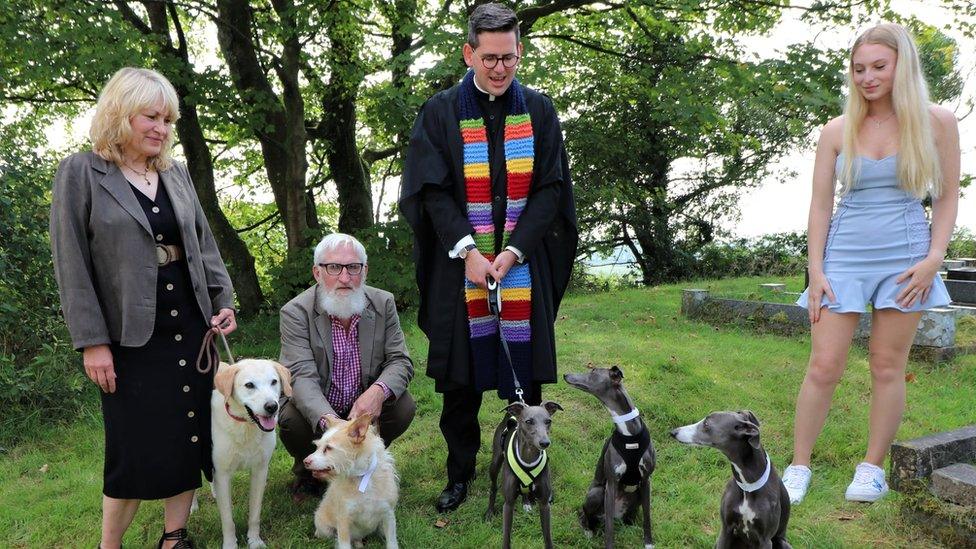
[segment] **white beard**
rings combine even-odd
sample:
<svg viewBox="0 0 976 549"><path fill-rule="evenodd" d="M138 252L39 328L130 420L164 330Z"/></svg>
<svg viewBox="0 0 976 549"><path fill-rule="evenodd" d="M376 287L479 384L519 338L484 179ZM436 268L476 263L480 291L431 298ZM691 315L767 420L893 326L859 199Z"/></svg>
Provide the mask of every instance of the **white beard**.
<svg viewBox="0 0 976 549"><path fill-rule="evenodd" d="M351 293L344 295L339 294L338 291L330 291L320 284L320 290L318 298L318 303L321 309L325 311L330 315L343 320L351 318L356 315L361 315L365 308L366 304L365 291L362 282L357 288L353 289Z"/></svg>

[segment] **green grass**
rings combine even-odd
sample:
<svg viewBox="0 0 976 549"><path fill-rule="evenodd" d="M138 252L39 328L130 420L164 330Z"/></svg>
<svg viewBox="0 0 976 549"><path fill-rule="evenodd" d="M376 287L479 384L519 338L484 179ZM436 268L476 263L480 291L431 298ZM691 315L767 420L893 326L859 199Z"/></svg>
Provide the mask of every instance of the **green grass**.
<svg viewBox="0 0 976 549"><path fill-rule="evenodd" d="M790 459L794 399L804 373L810 340L756 334L741 328L720 329L679 316L681 287L708 287L719 295L753 290L762 279L752 278L568 296L556 325L560 372L581 371L587 365L619 365L625 372L625 383L649 425L658 454L658 467L652 478L654 532L658 547L712 547L719 529L718 500L731 471L725 459L715 450L682 446L670 439L668 431L718 409L752 409L762 421L763 442L780 472ZM101 419L96 406L69 424L41 427L24 443L9 450L0 465L0 545L18 547L94 547L99 537L102 452ZM864 451L868 418L869 381L865 350L856 347L813 458L814 480L807 499L793 510L788 536L794 547L937 547L899 514L899 493L871 506L844 502L843 491ZM400 544L407 549L500 546L501 519L482 520L487 498L488 441L504 404L486 394L481 416L483 446L469 500L438 529L432 503L443 485L445 449L438 427L440 399L423 370L426 342L408 312L403 319L409 346L419 368L411 387L419 408L411 429L392 446L401 477L401 497L397 515ZM551 456L556 498L553 509L553 534L556 547L602 547L602 535L586 541L575 519L603 441L612 428L606 412L592 397L561 383L547 388L546 395L566 408L554 417ZM976 356L965 356L941 367L910 363L909 404L898 438L907 439L972 423L972 389L976 383ZM290 460L280 443L273 458L262 521L264 540L274 547L332 546L313 537L312 514L318 502L294 505L287 494ZM239 356L277 356L277 319L267 318L249 322L230 341ZM153 547L162 529L160 502L146 502L125 537L126 547ZM206 494L188 525L199 546L219 547L220 527L215 502ZM538 516L517 511L512 545L532 548L541 547ZM242 537L246 520L246 475L240 473L234 486L235 518ZM618 547L641 547L641 528L637 525L617 527Z"/></svg>

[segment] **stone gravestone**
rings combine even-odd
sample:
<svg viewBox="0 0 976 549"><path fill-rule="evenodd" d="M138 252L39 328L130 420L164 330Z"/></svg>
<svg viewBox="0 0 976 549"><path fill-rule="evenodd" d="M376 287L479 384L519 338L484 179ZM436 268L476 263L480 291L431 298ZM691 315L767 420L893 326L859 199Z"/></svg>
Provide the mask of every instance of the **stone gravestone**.
<svg viewBox="0 0 976 549"><path fill-rule="evenodd" d="M972 305L976 304L976 268L971 266L952 269L948 269L945 284L953 303Z"/></svg>

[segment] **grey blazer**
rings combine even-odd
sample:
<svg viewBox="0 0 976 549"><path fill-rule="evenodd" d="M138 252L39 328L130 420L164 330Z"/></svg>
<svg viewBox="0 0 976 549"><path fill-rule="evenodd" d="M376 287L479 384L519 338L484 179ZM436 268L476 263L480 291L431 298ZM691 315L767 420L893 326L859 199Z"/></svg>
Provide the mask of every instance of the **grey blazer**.
<svg viewBox="0 0 976 549"><path fill-rule="evenodd" d="M61 305L74 348L79 350L89 346L116 342L124 346L136 347L146 344L153 332L156 301L157 253L151 227L133 191L119 168L92 152L79 152L61 161L54 182L50 221L51 243L55 276L59 287ZM233 288L185 166L175 162L170 168L160 173L160 181L169 194L179 226L197 304L207 322L219 308L233 308Z"/></svg>
<svg viewBox="0 0 976 549"><path fill-rule="evenodd" d="M331 370L334 359L329 315L319 307L317 296L320 286L316 284L287 303L280 311L281 348L279 362L290 370L293 394L291 398L296 407L316 432L318 419L326 414L337 414L326 398L331 384ZM358 336L362 369L361 382L362 391L378 381L385 383L397 399L406 390L414 372L400 325L393 295L386 291L365 285L367 303L358 325Z"/></svg>

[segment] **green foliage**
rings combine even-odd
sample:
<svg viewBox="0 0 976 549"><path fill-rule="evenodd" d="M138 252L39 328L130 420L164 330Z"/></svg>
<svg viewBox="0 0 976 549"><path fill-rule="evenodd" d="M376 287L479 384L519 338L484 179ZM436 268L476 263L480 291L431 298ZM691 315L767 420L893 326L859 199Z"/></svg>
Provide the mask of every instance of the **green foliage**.
<svg viewBox="0 0 976 549"><path fill-rule="evenodd" d="M62 417L73 412L80 401L80 388L84 379L76 367L77 361L70 347L59 312L58 296L53 271L48 233L49 205L49 190L55 164L51 158L42 158L33 153L29 140L20 139L28 129L21 124L4 125L4 138L0 140L0 409L5 410L0 420L0 440L18 439L26 433L13 427L25 417L39 415Z"/></svg>
<svg viewBox="0 0 976 549"><path fill-rule="evenodd" d="M585 249L604 252L623 244L632 249L645 284L687 277L688 254L715 240L718 222L734 214L740 188L756 185L770 173L770 163L805 142L811 129L840 111L841 72L839 55L804 44L788 47L781 57L752 61L738 42L720 37L689 7L679 22L656 10L637 8L569 20L558 25L559 36L573 36L571 43L553 49L549 63L569 54L580 66L573 78L553 82L558 103L578 115L565 123L568 149L572 157L577 200ZM756 19L729 17L727 21L744 25L733 30L742 37L762 30L781 16L777 10L763 10ZM613 34L603 32L607 26L621 31Z"/></svg>
<svg viewBox="0 0 976 549"><path fill-rule="evenodd" d="M689 279L727 278L746 276L793 276L804 271L807 263L806 252L806 235L802 233L780 233L767 235L752 239L740 238L725 242L713 242L702 247L691 256L691 261L687 268Z"/></svg>
<svg viewBox="0 0 976 549"><path fill-rule="evenodd" d="M964 227L958 227L954 232L949 244L946 256L948 259L959 258L976 258L976 235L970 230Z"/></svg>
<svg viewBox="0 0 976 549"><path fill-rule="evenodd" d="M416 284L415 264L412 257L413 243L412 232L404 220L396 217L393 221L376 224L372 227L356 235L363 243L368 255L369 269L367 283L372 286L380 288L393 293L400 313L419 305L419 295Z"/></svg>

